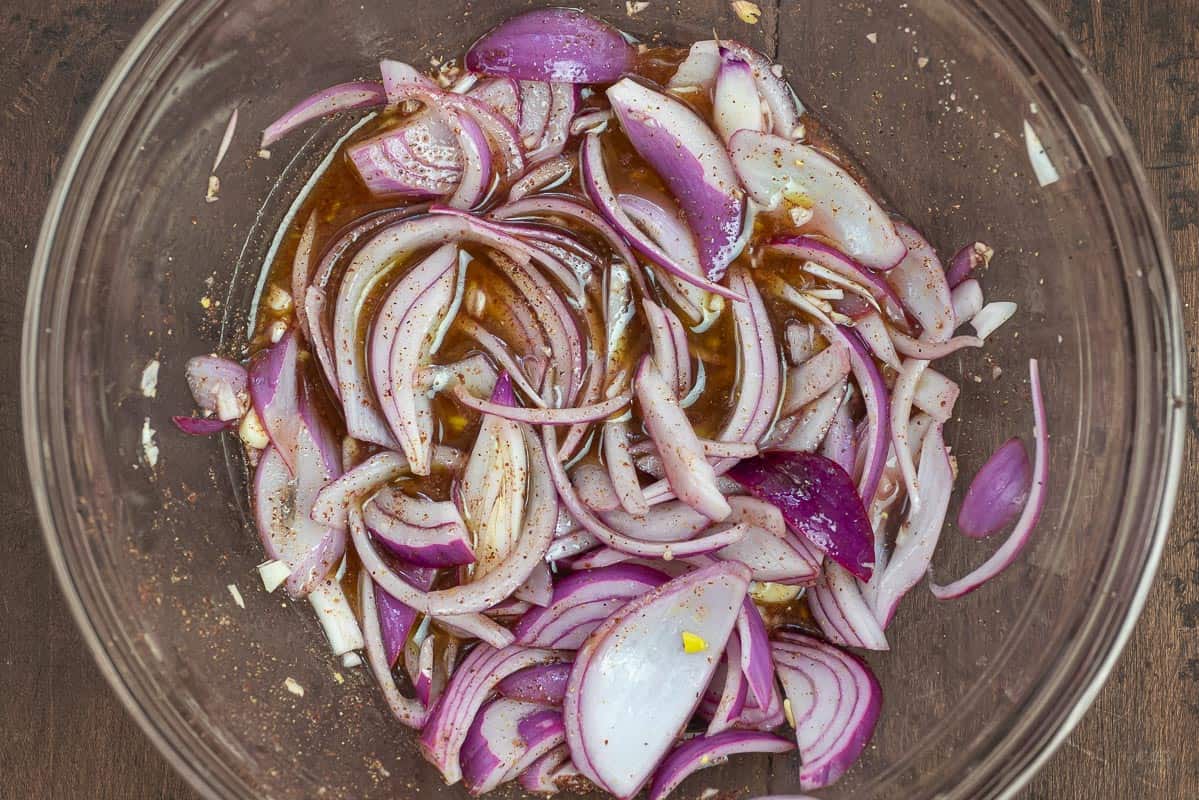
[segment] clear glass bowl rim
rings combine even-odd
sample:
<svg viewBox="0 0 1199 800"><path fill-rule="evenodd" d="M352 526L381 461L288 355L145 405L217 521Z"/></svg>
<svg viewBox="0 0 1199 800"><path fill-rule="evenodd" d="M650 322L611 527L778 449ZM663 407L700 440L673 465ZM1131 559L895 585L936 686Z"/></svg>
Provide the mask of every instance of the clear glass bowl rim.
<svg viewBox="0 0 1199 800"><path fill-rule="evenodd" d="M1110 616L1074 647L1108 643L1084 655L1083 673L1066 682L1060 658L1051 677L1036 695L1039 716L1016 749L985 760L971 783L989 797L1012 798L1056 751L1088 709L1111 672L1143 609L1169 530L1182 468L1186 407L1186 363L1182 319L1169 247L1139 156L1109 96L1070 39L1037 0L968 0L963 4L987 18L1000 13L1008 26L1018 20L1025 59L1033 48L1037 58L1066 78L1055 92L1070 92L1094 112L1092 140L1078 144L1091 157L1102 141L1113 148L1107 159L1089 157L1088 164L1101 180L1116 181L1120 172L1132 190L1120 209L1130 220L1125 229L1143 231L1120 250L1125 264L1136 263L1156 290L1140 290L1142 303L1150 295L1159 302L1147 304L1158 335L1162 362L1138 367L1138 382L1154 370L1165 381L1158 438L1136 444L1154 446L1157 459L1148 460L1155 472L1147 478L1148 496L1138 499L1145 512L1140 521L1150 538L1133 591L1105 609ZM222 0L170 0L155 11L118 60L89 109L58 174L38 240L27 295L23 333L21 373L22 417L26 456L40 525L58 580L73 615L102 674L143 731L173 767L202 796L216 799L244 794L245 783L230 773L205 767L217 754L197 752L198 740L157 712L152 679L129 668L94 614L69 560L59 533L62 493L66 488L44 436L60 402L46 396L43 358L62 330L51 324L55 300L69 287L72 274L54 256L63 235L72 236L72 213L91 202L83 188L107 167L112 148L98 150L121 105L136 106L137 92L126 92L156 61L172 56L159 37L181 42L197 20L203 20Z"/></svg>

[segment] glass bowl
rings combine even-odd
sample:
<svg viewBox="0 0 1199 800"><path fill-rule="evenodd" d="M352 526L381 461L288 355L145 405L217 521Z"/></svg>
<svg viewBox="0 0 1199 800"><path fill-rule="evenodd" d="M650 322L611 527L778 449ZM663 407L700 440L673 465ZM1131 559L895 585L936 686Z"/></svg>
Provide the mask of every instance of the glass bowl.
<svg viewBox="0 0 1199 800"><path fill-rule="evenodd" d="M351 119L328 120L257 154L257 132L294 100L329 83L372 75L382 56L420 63L457 54L476 36L528 2L172 0L155 13L104 86L61 170L39 243L27 308L22 381L26 446L41 522L65 594L105 675L149 736L202 795L217 798L462 797L416 755L412 735L394 724L366 672L334 662L307 607L264 592L253 567L263 558L247 514L245 465L232 441L186 439L171 427L168 416L191 409L182 366L196 352L240 353L261 265L277 243L273 236L310 171ZM886 690L882 721L861 762L822 798L986 798L1011 796L1061 742L1095 696L1138 616L1167 531L1181 457L1184 369L1179 310L1168 250L1133 149L1114 109L1091 73L1042 9L1024 0L918 0L884 4L812 0L765 9L757 25L744 24L723 0L683 3L656 0L632 18L611 1L580 3L643 38L685 44L718 31L775 54L810 107L862 164L879 189L945 252L981 237L998 251L984 281L989 298L1017 300L1019 315L979 352L950 365L967 377L950 441L967 475L1006 437L1031 433L1026 359L1041 358L1052 432L1052 494L1034 543L1005 575L963 601L941 604L919 588L905 602L891 636L892 652L870 657ZM708 787L759 794L796 791L795 760L739 759L688 780L678 796L695 797ZM949 532L933 568L940 577L960 575L993 548ZM214 153L233 109L240 115L215 202L204 202ZM142 391L143 370L152 359L161 364L155 397Z"/></svg>

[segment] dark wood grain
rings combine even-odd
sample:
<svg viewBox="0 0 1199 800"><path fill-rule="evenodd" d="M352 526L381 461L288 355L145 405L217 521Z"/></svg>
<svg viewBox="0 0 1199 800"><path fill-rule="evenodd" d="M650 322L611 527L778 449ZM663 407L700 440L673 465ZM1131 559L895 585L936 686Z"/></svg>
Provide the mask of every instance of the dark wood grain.
<svg viewBox="0 0 1199 800"><path fill-rule="evenodd" d="M16 380L23 295L37 230L54 175L76 125L111 65L153 7L151 0L6 0L0 9L0 181L7 198L0 220L0 282L8 288L0 297L0 423L0 506L5 510L0 539L10 581L0 601L0 794L14 798L119 798L123 800L194 797L131 721L92 664L56 587L36 527L21 450ZM1174 528L1157 581L1138 630L1098 701L1065 745L1022 795L1030 799L1199 797L1199 750L1193 742L1199 727L1199 427L1193 388L1186 471ZM1142 154L1170 232L1190 337L1199 329L1199 30L1199 0L1046 0L1107 83ZM1193 343L1189 351L1192 374L1198 365Z"/></svg>

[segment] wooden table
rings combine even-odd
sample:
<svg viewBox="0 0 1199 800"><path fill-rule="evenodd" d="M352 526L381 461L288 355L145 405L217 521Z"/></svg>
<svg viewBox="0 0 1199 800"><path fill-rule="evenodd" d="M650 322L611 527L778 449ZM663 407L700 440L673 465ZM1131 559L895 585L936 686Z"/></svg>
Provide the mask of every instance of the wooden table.
<svg viewBox="0 0 1199 800"><path fill-rule="evenodd" d="M132 800L195 797L138 730L98 674L60 597L37 529L22 452L17 377L24 291L38 228L54 176L75 129L108 70L155 5L149 0L5 0L0 13L0 184L7 198L0 225L0 316L0 468L0 542L9 582L0 599L0 796L15 798L80 798ZM1199 404L1192 390L1188 456L1174 528L1155 587L1137 631L1106 688L1086 718L1023 795L1027 798L1199 798L1199 587ZM1046 0L1105 79L1143 156L1174 248L1188 331L1193 341L1199 327L1199 30L1199 0ZM1192 371L1198 366L1193 343L1189 350Z"/></svg>

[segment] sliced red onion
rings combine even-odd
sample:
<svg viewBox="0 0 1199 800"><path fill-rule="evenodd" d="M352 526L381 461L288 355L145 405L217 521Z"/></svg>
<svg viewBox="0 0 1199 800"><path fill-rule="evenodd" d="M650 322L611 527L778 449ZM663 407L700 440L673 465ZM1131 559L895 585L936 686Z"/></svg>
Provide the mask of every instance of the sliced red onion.
<svg viewBox="0 0 1199 800"><path fill-rule="evenodd" d="M569 747L562 745L533 762L518 778L525 791L536 794L553 795L562 790L562 784L580 774L570 761Z"/></svg>
<svg viewBox="0 0 1199 800"><path fill-rule="evenodd" d="M636 517L617 510L606 512L601 515L604 522L614 530L629 537L644 541L667 542L681 542L690 540L710 527L712 523L711 519L684 502L678 501L665 503L652 507L644 517Z"/></svg>
<svg viewBox="0 0 1199 800"><path fill-rule="evenodd" d="M427 714L426 710L419 701L404 697L400 692L392 675L392 665L385 653L378 611L376 605L374 587L369 575L364 571L359 573L358 596L363 622L362 626L368 663L388 705L397 719L406 726L419 729L425 725Z"/></svg>
<svg viewBox="0 0 1199 800"><path fill-rule="evenodd" d="M608 221L632 247L673 276L698 288L734 300L744 299L739 295L711 280L703 274L696 274L684 264L678 262L660 246L638 228L623 209L609 182L604 164L601 141L596 134L588 134L580 148L580 166L583 183L588 196Z"/></svg>
<svg viewBox="0 0 1199 800"><path fill-rule="evenodd" d="M847 388L843 383L834 387L800 411L792 427L779 438L770 444L770 448L791 452L815 452L825 439L839 410L845 403Z"/></svg>
<svg viewBox="0 0 1199 800"><path fill-rule="evenodd" d="M838 343L829 346L809 359L788 375L787 387L781 413L789 415L794 413L804 406L814 401L831 389L841 384L851 370L849 350L845 345Z"/></svg>
<svg viewBox="0 0 1199 800"><path fill-rule="evenodd" d="M537 704L501 698L485 704L475 718L461 751L461 762L464 782L470 793L477 796L493 790L510 777L515 777L539 757L565 742L561 713ZM537 752L530 754L529 750L535 746Z"/></svg>
<svg viewBox="0 0 1199 800"><path fill-rule="evenodd" d="M425 198L451 194L463 178L464 154L460 137L456 136L455 127L465 132L460 126L448 125L444 115L426 111L414 116L404 124L347 147L346 154L366 186L374 195ZM470 132L474 134L478 128L476 123Z"/></svg>
<svg viewBox="0 0 1199 800"><path fill-rule="evenodd" d="M958 527L964 534L973 538L984 538L1007 526L1020 512L1027 502L1031 483L1031 468L1023 443L1016 437L999 447L978 472L969 487L958 515Z"/></svg>
<svg viewBox="0 0 1199 800"><path fill-rule="evenodd" d="M556 583L550 606L531 609L517 624L513 630L520 645L557 649L577 649L596 627L627 602L666 582L667 576L658 570L634 564L622 564L572 573Z"/></svg>
<svg viewBox="0 0 1199 800"><path fill-rule="evenodd" d="M594 109L580 113L571 121L570 132L572 136L594 133L598 134L606 131L614 116L610 109Z"/></svg>
<svg viewBox="0 0 1199 800"><path fill-rule="evenodd" d="M196 404L203 412L215 415L220 421L231 421L240 418L249 407L248 396L249 376L245 367L235 361L214 356L196 356L187 361L185 373L188 385Z"/></svg>
<svg viewBox="0 0 1199 800"><path fill-rule="evenodd" d="M981 286L976 279L966 279L952 289L951 298L956 322L959 327L971 321L984 306L984 298Z"/></svg>
<svg viewBox="0 0 1199 800"><path fill-rule="evenodd" d="M714 675L712 685L720 688L719 698L711 712L707 735L714 735L726 730L733 726L743 711L748 691L748 686L740 666L741 656L741 648L738 636L735 634L730 637L726 646L721 667ZM700 710L706 713L707 695L705 697Z"/></svg>
<svg viewBox="0 0 1199 800"><path fill-rule="evenodd" d="M764 132L768 130L770 122L764 113L764 104L755 85L754 71L750 64L727 49L720 48L720 65L713 88L713 120L716 131L726 143L739 130L746 129Z"/></svg>
<svg viewBox="0 0 1199 800"><path fill-rule="evenodd" d="M923 579L928 570L935 548L940 536L953 486L953 470L945 447L942 425L936 424L926 434L921 446L917 480L921 489L921 506L909 512L896 537L894 549L875 591L874 608L876 617L884 628L888 626L903 596Z"/></svg>
<svg viewBox="0 0 1199 800"><path fill-rule="evenodd" d="M574 164L571 159L564 156L559 156L537 164L513 184L508 193L509 201L514 202L532 194L554 188L570 179L574 171Z"/></svg>
<svg viewBox="0 0 1199 800"><path fill-rule="evenodd" d="M785 641L775 642L773 651L779 674L792 709L802 767L799 775L801 787L807 791L834 784L857 759L873 734L881 706L881 687L866 664L854 656L810 637L792 633Z"/></svg>
<svg viewBox="0 0 1199 800"><path fill-rule="evenodd" d="M663 800L689 776L702 769L723 764L733 755L755 753L782 754L795 749L795 744L774 734L751 731L726 731L721 733L698 736L688 740L671 752L663 761L657 771L648 796L650 800Z"/></svg>
<svg viewBox="0 0 1199 800"><path fill-rule="evenodd" d="M728 521L745 524L749 526L743 539L714 553L718 559L739 561L752 569L754 581L782 581L803 584L812 582L819 576L820 564L811 559L805 549L797 549L777 507L755 498L737 496L728 499L733 511Z"/></svg>
<svg viewBox="0 0 1199 800"><path fill-rule="evenodd" d="M512 594L528 577L537 564L541 562L553 538L558 509L554 497L555 476L552 483L545 467L548 462L540 443L526 431L525 438L529 454L530 476L523 528L518 540L506 558L483 576L467 584L425 593L415 591L403 581L397 580L383 562L368 536L359 513L351 506L349 515L350 531L357 552L364 568L392 595L421 612L437 616L475 613L486 609ZM476 555L482 559L482 555L476 547Z"/></svg>
<svg viewBox="0 0 1199 800"><path fill-rule="evenodd" d="M565 695L566 685L572 669L572 663L554 663L534 666L509 675L497 685L496 690L501 696L516 700L553 706L560 706Z"/></svg>
<svg viewBox="0 0 1199 800"><path fill-rule="evenodd" d="M887 270L897 266L907 250L894 225L875 199L841 167L815 149L777 136L744 129L734 134L728 145L733 164L745 188L757 203L768 209L776 209L789 197L802 196L814 214L807 227L831 239L852 259L870 268Z"/></svg>
<svg viewBox="0 0 1199 800"><path fill-rule="evenodd" d="M921 504L920 487L917 477L912 451L908 443L908 425L917 386L928 366L929 361L910 359L905 361L895 382L891 398L891 436L898 463L913 511L918 510Z"/></svg>
<svg viewBox="0 0 1199 800"><path fill-rule="evenodd" d="M782 70L762 54L739 42L723 39L702 41L693 44L688 55L668 84L670 89L681 90L691 87L709 88L716 82L721 62L721 50L727 51L735 57L748 63L752 68L758 94L770 112L771 128L776 135L789 139L803 139L804 128L799 119L804 110L789 84L782 76Z"/></svg>
<svg viewBox="0 0 1199 800"><path fill-rule="evenodd" d="M235 430L237 426L237 420L223 421L219 419L211 418L183 416L172 416L171 420L180 431L191 436L208 436L228 430Z"/></svg>
<svg viewBox="0 0 1199 800"><path fill-rule="evenodd" d="M434 617L434 624L460 639L477 639L493 648L505 648L513 643L514 637L508 629L483 614L475 613L465 613Z"/></svg>
<svg viewBox="0 0 1199 800"><path fill-rule="evenodd" d="M695 282L703 279L703 270L694 237L684 221L674 212L643 196L623 193L618 196L619 208L637 228L636 233L648 237L647 250L655 247L669 259L671 263L686 271L692 276L691 280L678 277L670 267L663 267L662 289L687 315L697 332L705 331L715 321L723 307L723 298L719 295L713 295Z"/></svg>
<svg viewBox="0 0 1199 800"><path fill-rule="evenodd" d="M954 315L952 298L942 265L933 248L918 231L903 222L894 226L907 248L907 256L885 277L907 309L922 327L921 340L933 342L945 342L951 338L957 325Z"/></svg>
<svg viewBox="0 0 1199 800"><path fill-rule="evenodd" d="M548 566L544 562L535 566L529 576L523 584L515 590L515 596L534 605L543 607L549 605L553 592L553 578Z"/></svg>
<svg viewBox="0 0 1199 800"><path fill-rule="evenodd" d="M649 357L643 359L635 381L637 397L646 431L656 445L671 487L681 500L714 521L722 520L729 515L731 509L716 485L716 476L689 421L674 396L671 386L664 381L660 370Z"/></svg>
<svg viewBox="0 0 1199 800"><path fill-rule="evenodd" d="M494 111L502 115L517 129L522 129L522 113L521 90L519 83L513 78L502 77L482 80L469 90L470 95L484 103ZM521 130L521 135L524 142L525 131Z"/></svg>
<svg viewBox="0 0 1199 800"><path fill-rule="evenodd" d="M864 503L869 503L876 493L885 463L890 437L890 398L882 376L857 333L840 326L825 326L824 333L831 341L840 340L849 346L853 374L866 405L868 427L866 436L865 465L859 484L859 491Z"/></svg>
<svg viewBox="0 0 1199 800"><path fill-rule="evenodd" d="M387 514L374 503L364 506L364 522L376 539L395 555L416 565L428 567L448 567L474 563L476 559L470 543L470 536L460 519L443 524L427 527L421 527ZM453 508L453 503L438 504Z"/></svg>
<svg viewBox="0 0 1199 800"><path fill-rule="evenodd" d="M294 471L299 430L299 378L297 370L298 342L295 332L289 329L277 343L259 352L251 362L249 372L249 390L254 409L265 430L289 469Z"/></svg>
<svg viewBox="0 0 1199 800"><path fill-rule="evenodd" d="M383 652L389 667L394 667L405 647L417 615L415 611L394 598L375 584L373 590L378 620L383 646ZM401 576L417 588L426 591L431 587L436 574L436 570L424 569L404 569Z"/></svg>
<svg viewBox="0 0 1199 800"><path fill-rule="evenodd" d="M633 601L597 629L579 652L568 684L563 710L572 759L579 769L599 785L621 798L633 797L647 781L688 722L714 672L717 660L710 655L724 650L751 580L749 570L736 562L723 562L679 577ZM684 632L705 643L707 651L687 653L683 645ZM629 730L637 730L637 736L627 736Z"/></svg>
<svg viewBox="0 0 1199 800"><path fill-rule="evenodd" d="M736 624L741 647L740 660L741 669L745 676L751 695L759 706L763 707L770 702L775 691L775 672L770 650L767 630L758 608L748 596L743 602Z"/></svg>
<svg viewBox="0 0 1199 800"><path fill-rule="evenodd" d="M946 279L949 286L954 289L966 281L976 269L987 267L995 251L989 246L981 242L975 242L963 248L954 256L946 273Z"/></svg>
<svg viewBox="0 0 1199 800"><path fill-rule="evenodd" d="M579 108L580 96L578 86L566 83L552 83L550 87L551 101L549 112L540 140L527 154L527 161L533 164L562 154L570 134L571 122Z"/></svg>
<svg viewBox="0 0 1199 800"><path fill-rule="evenodd" d="M770 689L769 702L760 707L756 700L752 695L747 698L745 707L737 724L738 728L763 731L772 731L782 725L785 720L785 714L783 700L777 681L772 679ZM767 655L773 667L772 657L768 648Z"/></svg>
<svg viewBox="0 0 1199 800"><path fill-rule="evenodd" d="M848 473L852 474L857 460L857 445L854 425L849 412L848 395L845 401L839 405L821 445L820 454L842 467Z"/></svg>
<svg viewBox="0 0 1199 800"><path fill-rule="evenodd" d="M625 77L607 90L606 94L631 144L666 183L695 237L705 274L711 280L719 281L744 244L742 237L746 215L745 202L736 173L723 145L701 117L680 101Z"/></svg>
<svg viewBox="0 0 1199 800"><path fill-rule="evenodd" d="M682 392L678 391L678 379L677 356L670 327L666 320L663 307L647 299L643 301L642 306L650 337L650 351L653 363L657 366L661 377L670 387L676 397L681 396Z"/></svg>
<svg viewBox="0 0 1199 800"><path fill-rule="evenodd" d="M856 260L828 244L811 236L786 235L773 238L767 245L769 251L805 262L810 262L865 288L893 322L900 325L907 325L902 301L888 282Z"/></svg>
<svg viewBox="0 0 1199 800"><path fill-rule="evenodd" d="M742 290L748 302L733 305L733 313L739 351L740 375L737 403L717 438L726 441L757 442L767 433L776 415L781 393L781 359L763 300L750 274L742 269L735 269L730 273L729 286ZM726 469L730 462L724 462Z"/></svg>
<svg viewBox="0 0 1199 800"><path fill-rule="evenodd" d="M787 347L786 353L791 366L800 366L816 353L815 331L812 325L795 320L788 320L784 333L784 337Z"/></svg>
<svg viewBox="0 0 1199 800"><path fill-rule="evenodd" d="M902 365L890 333L888 327L879 314L873 310L854 321L854 327L874 356L897 372Z"/></svg>
<svg viewBox="0 0 1199 800"><path fill-rule="evenodd" d="M385 59L380 62L380 72L389 105L398 105L406 99L406 93L408 85L415 85L421 88L433 91L438 90L438 85L434 80L407 63L389 59Z"/></svg>
<svg viewBox="0 0 1199 800"><path fill-rule="evenodd" d="M482 706L496 686L510 674L532 666L560 661L560 656L550 651L513 646L498 650L486 644L479 644L469 653L452 676L440 700L430 715L419 740L420 749L425 758L441 771L448 784L455 784L462 778L459 756L472 724Z"/></svg>
<svg viewBox="0 0 1199 800"><path fill-rule="evenodd" d="M1044 508L1048 491L1049 467L1049 446L1046 414L1040 380L1038 362L1030 359L1030 376L1034 423L1035 450L1032 477L1026 504L1008 539L985 563L966 576L946 586L935 584L931 587L934 595L939 599L954 599L970 593L1011 565L1029 541Z"/></svg>
<svg viewBox="0 0 1199 800"><path fill-rule="evenodd" d="M316 338L308 323L305 300L313 269L313 246L317 225L317 216L314 212L309 214L301 233L293 259L291 279L291 297L297 324L302 334L309 339Z"/></svg>
<svg viewBox="0 0 1199 800"><path fill-rule="evenodd" d="M546 561L552 563L566 560L592 549L599 545L599 540L586 531L580 529L556 538L546 554Z"/></svg>
<svg viewBox="0 0 1199 800"><path fill-rule="evenodd" d="M446 202L451 207L462 209L471 209L483 202L492 187L493 177L492 155L489 144L483 130L475 119L464 113L452 110L447 116L462 153L463 167L461 177L454 192Z"/></svg>
<svg viewBox="0 0 1199 800"><path fill-rule="evenodd" d="M967 336L959 336L940 343L927 342L915 339L895 329L891 329L890 334L896 350L900 355L910 358L929 360L935 360L949 356L964 348L977 348L983 346L983 338Z"/></svg>
<svg viewBox="0 0 1199 800"><path fill-rule="evenodd" d="M584 84L612 82L633 68L634 53L632 47L619 31L600 19L577 10L564 8L546 8L520 14L505 21L478 40L467 52L465 63L469 70L490 75L503 75L520 79Z"/></svg>
<svg viewBox="0 0 1199 800"><path fill-rule="evenodd" d="M331 526L346 528L348 510L353 503L371 494L377 489L395 478L408 473L408 463L399 454L389 451L383 451L372 456L323 488L317 497L313 507L312 515L315 520Z"/></svg>
<svg viewBox="0 0 1199 800"><path fill-rule="evenodd" d="M535 425L555 426L570 425L600 421L614 414L627 406L630 400L629 394L623 394L593 405L568 408L524 408L517 406L500 406L473 396L462 387L457 385L452 391L455 399L463 405L476 411L514 421Z"/></svg>
<svg viewBox="0 0 1199 800"><path fill-rule="evenodd" d="M738 540L744 535L745 526L735 526L687 541L673 542L650 542L623 534L610 527L582 503L557 459L550 459L548 463L550 475L562 503L580 525L604 544L617 550L636 556L671 559L713 552ZM553 426L542 427L542 434L546 449L550 452L557 450Z"/></svg>
<svg viewBox="0 0 1199 800"><path fill-rule="evenodd" d="M914 406L939 422L947 422L952 416L955 404L960 392L958 384L936 370L928 368L921 375L916 385L912 401Z"/></svg>
<svg viewBox="0 0 1199 800"><path fill-rule="evenodd" d="M380 84L372 82L350 82L333 86L309 96L285 113L266 128L263 133L261 147L266 148L293 130L319 118L335 113L383 106L387 100L386 93Z"/></svg>
<svg viewBox="0 0 1199 800"><path fill-rule="evenodd" d="M971 321L979 339L986 339L1014 315L1017 309L1017 304L1006 301L989 303L979 310Z"/></svg>
<svg viewBox="0 0 1199 800"><path fill-rule="evenodd" d="M455 271L459 264L459 248L454 244L445 244L416 264L399 280L381 303L369 339L367 358L380 407L392 433L408 460L414 475L428 475L431 467L434 420L431 400L427 394L418 391L418 372L429 349L429 343L454 298Z"/></svg>
<svg viewBox="0 0 1199 800"><path fill-rule="evenodd" d="M612 489L618 499L619 505L629 514L635 517L644 517L650 510L640 485L635 466L629 454L627 424L623 422L607 422L603 432L603 450Z"/></svg>
<svg viewBox="0 0 1199 800"><path fill-rule="evenodd" d="M601 512L613 511L620 507L621 501L608 474L602 466L593 461L583 461L572 470L571 481L580 499L591 509Z"/></svg>
<svg viewBox="0 0 1199 800"><path fill-rule="evenodd" d="M542 81L518 81L519 101L519 128L524 145L528 149L536 148L546 134L546 127L550 117L553 97L550 84ZM512 194L510 189L509 197L513 199ZM561 180L560 176L553 180Z"/></svg>
<svg viewBox="0 0 1199 800"><path fill-rule="evenodd" d="M754 495L778 506L792 532L803 536L859 578L869 580L873 562L872 531L861 501L848 474L836 464L821 456L807 453L766 453L756 459L739 462L728 473Z"/></svg>
<svg viewBox="0 0 1199 800"><path fill-rule="evenodd" d="M824 575L808 593L809 607L822 631L832 644L873 650L888 650L889 646L884 633L872 609L863 596L858 580L836 563L826 564Z"/></svg>

